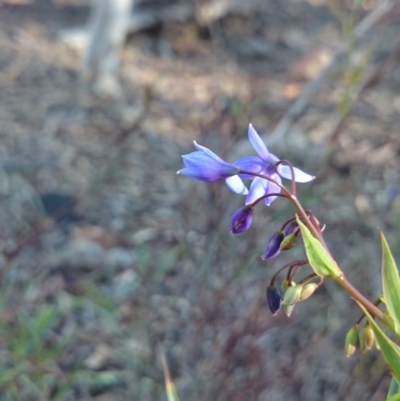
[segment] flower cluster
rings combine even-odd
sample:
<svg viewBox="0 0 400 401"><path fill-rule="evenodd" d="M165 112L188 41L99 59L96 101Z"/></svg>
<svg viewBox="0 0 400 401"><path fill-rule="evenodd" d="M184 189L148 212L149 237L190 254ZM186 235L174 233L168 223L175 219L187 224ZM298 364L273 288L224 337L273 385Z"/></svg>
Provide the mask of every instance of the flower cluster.
<svg viewBox="0 0 400 401"><path fill-rule="evenodd" d="M201 181L211 182L223 179L233 192L246 196L244 205L233 213L231 220L231 232L236 235L249 229L252 223L255 206L262 201L268 206L278 197L283 197L290 201L296 210L296 214L286 221L270 238L262 256L263 260L270 259L295 246L299 234L301 234L306 258L302 260L294 260L281 267L273 276L266 290L266 298L269 309L275 316L282 308L287 316L291 315L297 303L310 298L326 278L334 279L346 291L362 310L362 315L352 327L345 338L345 351L347 356L352 355L358 347L362 353L369 350L375 345L382 353L393 375L387 401L400 401L400 349L398 345L400 338L400 275L387 241L382 232L382 282L383 296L373 303L360 293L349 281L342 270L332 256L325 242L323 235L325 224L321 227L319 221L310 210L305 210L296 196L296 182L310 182L314 177L292 166L290 162L280 159L269 151L250 123L248 131L248 137L258 156L247 156L230 163L223 160L209 149L195 143L196 151L182 157L185 167L177 172ZM377 319L397 337L397 343L388 337L378 324ZM287 272L279 287L274 284L283 272ZM282 178L291 180L290 190L282 184ZM304 267L312 268L311 274L304 275ZM246 186L243 180L250 180L250 185ZM299 271L302 277L298 279Z"/></svg>
<svg viewBox="0 0 400 401"><path fill-rule="evenodd" d="M295 195L295 182L310 182L314 177L293 166L288 162L280 159L269 151L251 123L248 128L248 137L258 155L244 157L230 163L222 159L209 149L194 142L196 151L186 155L182 156L185 167L177 172L199 181L212 182L224 179L227 185L233 192L246 196L244 205L233 213L231 220L231 234L239 234L249 229L253 220L253 212L256 205L263 200L268 207L279 196L288 198ZM290 315L296 302L306 298L302 297L303 285L296 285L293 280L298 270L291 268L285 282L290 283L283 290L283 296L274 285L274 278L268 288L266 294L267 302L271 312L275 315L283 303L286 314ZM276 257L282 251L290 249L295 245L300 230L296 218L291 218L277 231L270 238L261 259L266 260ZM292 180L292 191L288 190L282 183L282 178ZM244 181L250 180L250 185L246 186ZM293 292L297 297L287 297ZM305 285L306 290L310 292L310 286Z"/></svg>
<svg viewBox="0 0 400 401"><path fill-rule="evenodd" d="M251 124L248 128L248 138L259 156L249 156L241 158L231 163L226 162L209 149L194 142L197 151L182 156L185 167L177 172L178 173L200 181L211 182L224 179L227 185L233 192L246 196L245 205L233 214L231 224L233 234L237 234L246 230L251 226L253 207L262 199L268 207L282 191L281 178L292 180L302 183L312 181L315 177L297 168L290 166L268 151L267 147ZM243 180L252 180L248 189Z"/></svg>

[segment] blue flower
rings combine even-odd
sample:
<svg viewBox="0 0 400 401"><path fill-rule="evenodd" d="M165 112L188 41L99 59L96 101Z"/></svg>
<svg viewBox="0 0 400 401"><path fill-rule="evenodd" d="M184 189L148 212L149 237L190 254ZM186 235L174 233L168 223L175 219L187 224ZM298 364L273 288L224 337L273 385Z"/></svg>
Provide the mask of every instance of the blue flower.
<svg viewBox="0 0 400 401"><path fill-rule="evenodd" d="M233 176L238 174L239 168L231 164L226 162L209 149L194 142L194 146L196 147L197 151L181 156L186 167L178 171L177 174L182 174L194 179L202 181L211 182Z"/></svg>
<svg viewBox="0 0 400 401"><path fill-rule="evenodd" d="M235 211L236 212L232 215L231 224L231 233L233 234L237 234L246 231L251 226L253 218L253 208L250 206L245 206Z"/></svg>
<svg viewBox="0 0 400 401"><path fill-rule="evenodd" d="M249 140L258 154L258 156L250 156L239 159L232 164L244 170L251 172L265 175L281 184L281 177L292 180L292 174L289 166L277 163L281 160L272 153L270 153L260 137L251 124L249 124L248 133ZM281 192L281 188L277 185L265 179L247 174L240 174L226 179L227 186L234 192L241 194L247 195L245 203L247 205L266 195ZM296 182L308 182L316 178L294 167L294 178ZM251 188L247 191L241 179L252 179ZM276 197L273 196L265 198L265 203L268 207Z"/></svg>

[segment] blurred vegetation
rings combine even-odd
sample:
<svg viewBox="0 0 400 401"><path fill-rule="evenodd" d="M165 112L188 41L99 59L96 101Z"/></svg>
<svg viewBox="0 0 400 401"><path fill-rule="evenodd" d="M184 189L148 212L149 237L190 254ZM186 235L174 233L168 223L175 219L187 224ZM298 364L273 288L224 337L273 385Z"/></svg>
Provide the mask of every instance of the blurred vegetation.
<svg viewBox="0 0 400 401"><path fill-rule="evenodd" d="M124 100L91 99L78 77L79 57L54 39L62 27L85 22L88 8L60 2L35 1L21 6L8 0L0 11L0 84L6 99L0 106L2 145L1 221L0 346L0 401L167 400L161 356L165 354L171 377L181 400L282 400L383 399L389 383L384 363L374 351L346 360L342 349L346 332L357 317L357 308L335 287L328 284L295 310L290 320L278 315L273 321L265 305L265 289L277 266L302 255L300 248L267 265L259 261L267 240L293 212L289 204L277 201L268 209L259 204L252 232L236 237L229 235L230 216L243 200L220 183L209 185L174 176L181 166L180 155L191 151L193 138L229 159L238 142L244 138L249 120L266 133L280 120L308 82L323 68L312 46L334 50L351 37L352 30L377 4L373 1L268 1L257 8L230 12L210 27L198 27L195 22L167 24L135 35L123 55L122 77L127 96ZM380 254L376 225L384 229L398 258L400 217L398 116L397 108L398 68L394 61L392 76L378 75L377 87L365 85L372 70L393 51L391 28L399 29L396 13L376 32L368 32L362 46L351 46L343 61L311 101L311 109L284 140L269 145L271 151L319 177L314 184L299 188L299 197L327 226L327 237L333 253L362 291L374 295L380 288L378 269ZM60 218L46 203L55 193L70 200L66 217ZM144 117L135 121L143 93L151 87L152 99Z"/></svg>

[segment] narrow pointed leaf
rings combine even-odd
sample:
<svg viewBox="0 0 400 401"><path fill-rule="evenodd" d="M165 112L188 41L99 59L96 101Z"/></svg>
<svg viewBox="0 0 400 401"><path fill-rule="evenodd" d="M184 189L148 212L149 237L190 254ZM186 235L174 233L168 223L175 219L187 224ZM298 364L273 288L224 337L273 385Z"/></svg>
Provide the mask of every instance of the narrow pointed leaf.
<svg viewBox="0 0 400 401"><path fill-rule="evenodd" d="M164 354L161 354L161 359L163 367L165 382L165 387L168 401L179 401L178 392L177 394L176 388L173 381L172 380L168 366L166 358Z"/></svg>
<svg viewBox="0 0 400 401"><path fill-rule="evenodd" d="M307 257L311 266L316 274L322 277L331 277L336 278L340 277L342 273L336 263L329 254L322 244L315 238L314 238L309 230L301 221L297 216L297 222L299 226L301 231Z"/></svg>
<svg viewBox="0 0 400 401"><path fill-rule="evenodd" d="M396 333L400 335L400 282L399 273L396 264L384 235L381 231L382 247L383 251L382 256L382 283L385 303L389 313L393 320Z"/></svg>
<svg viewBox="0 0 400 401"><path fill-rule="evenodd" d="M390 340L378 325L368 312L362 305L358 303L361 308L365 314L374 332L376 340L382 353L394 376L397 381L400 381L400 351L398 346L394 342Z"/></svg>

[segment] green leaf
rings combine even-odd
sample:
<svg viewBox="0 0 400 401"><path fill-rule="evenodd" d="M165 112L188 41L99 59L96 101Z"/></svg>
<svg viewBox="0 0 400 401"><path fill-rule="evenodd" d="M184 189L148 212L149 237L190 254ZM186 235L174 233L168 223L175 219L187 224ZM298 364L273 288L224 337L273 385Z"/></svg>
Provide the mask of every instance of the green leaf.
<svg viewBox="0 0 400 401"><path fill-rule="evenodd" d="M384 297L386 306L390 315L393 319L396 333L400 335L400 282L399 273L394 259L391 252L388 244L382 232L381 231L382 247L383 251L382 256L382 281Z"/></svg>
<svg viewBox="0 0 400 401"><path fill-rule="evenodd" d="M386 399L386 401L400 401L400 393L396 394Z"/></svg>
<svg viewBox="0 0 400 401"><path fill-rule="evenodd" d="M390 340L382 330L364 307L359 303L358 303L360 307L363 311L367 318L374 332L376 340L383 355L393 374L395 378L399 383L400 380L400 353L399 348L394 342Z"/></svg>
<svg viewBox="0 0 400 401"><path fill-rule="evenodd" d="M390 387L388 393L388 398L391 396L395 395L399 395L400 396L399 384L392 376L391 384L390 382Z"/></svg>
<svg viewBox="0 0 400 401"><path fill-rule="evenodd" d="M308 228L304 225L297 216L297 222L299 226L301 231L307 257L311 266L316 274L322 277L329 277L338 278L343 274L339 268L328 252L321 243L320 241L313 237L311 233Z"/></svg>

